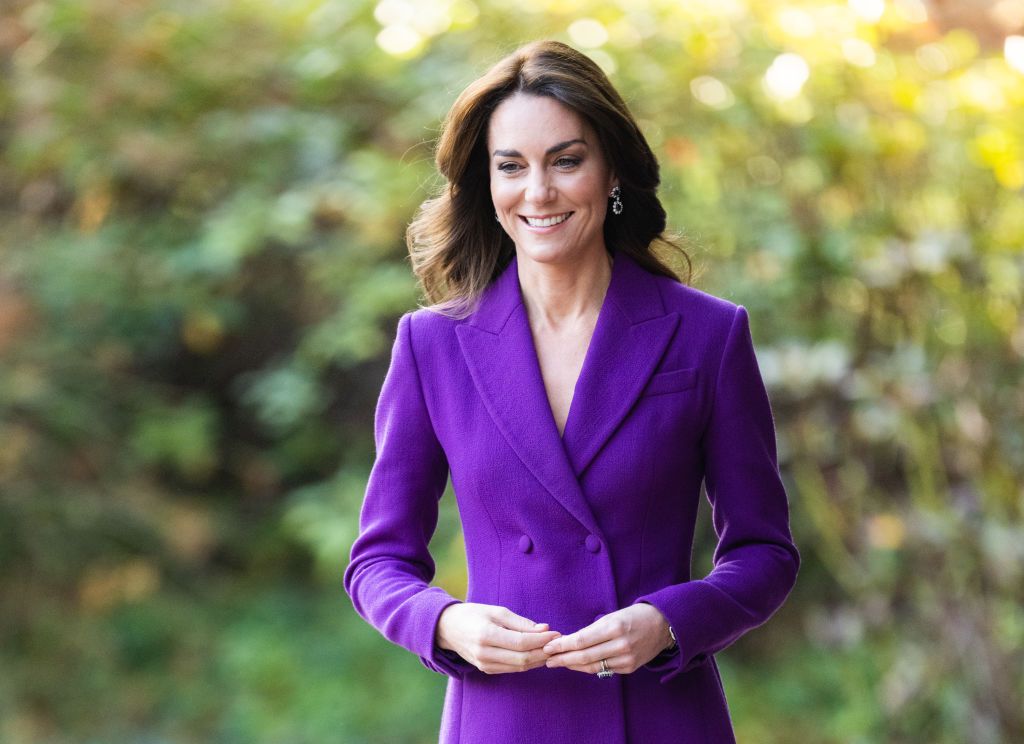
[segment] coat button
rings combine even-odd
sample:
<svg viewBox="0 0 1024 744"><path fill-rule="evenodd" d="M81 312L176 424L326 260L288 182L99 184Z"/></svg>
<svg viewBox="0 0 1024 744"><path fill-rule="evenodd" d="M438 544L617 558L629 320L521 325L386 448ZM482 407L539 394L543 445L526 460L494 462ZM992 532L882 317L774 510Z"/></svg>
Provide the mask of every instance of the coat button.
<svg viewBox="0 0 1024 744"><path fill-rule="evenodd" d="M591 534L586 537L585 543L588 550L595 553L599 551L601 547L601 543L598 537L592 534Z"/></svg>
<svg viewBox="0 0 1024 744"><path fill-rule="evenodd" d="M518 545L521 552L526 553L530 552L532 548L532 541L529 536L524 534L520 537Z"/></svg>

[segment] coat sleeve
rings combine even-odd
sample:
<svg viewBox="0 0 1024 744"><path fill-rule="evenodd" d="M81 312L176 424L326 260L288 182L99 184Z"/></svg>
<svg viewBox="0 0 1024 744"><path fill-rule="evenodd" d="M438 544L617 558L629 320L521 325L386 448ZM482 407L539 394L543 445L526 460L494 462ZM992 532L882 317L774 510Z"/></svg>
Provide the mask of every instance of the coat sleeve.
<svg viewBox="0 0 1024 744"><path fill-rule="evenodd" d="M412 341L412 313L400 317L389 366L376 407L374 429L376 456L368 480L359 521L359 533L351 549L350 561L344 572L343 583L357 613L388 640L418 655L428 669L459 678L475 668L452 651L441 650L435 643L436 622L444 608L459 601L439 587L428 586L436 571L428 546L438 521L438 505L448 481L448 461L433 428L423 394Z"/></svg>
<svg viewBox="0 0 1024 744"><path fill-rule="evenodd" d="M669 586L635 599L655 605L669 621L679 644L674 653L658 655L646 667L660 674L662 683L701 664L749 630L762 624L782 605L795 583L801 558L790 533L788 499L778 469L773 413L756 359L746 308L737 304L720 363L710 416L702 441L705 464L705 489L712 508L712 519L718 542L713 557L714 569L702 579Z"/></svg>

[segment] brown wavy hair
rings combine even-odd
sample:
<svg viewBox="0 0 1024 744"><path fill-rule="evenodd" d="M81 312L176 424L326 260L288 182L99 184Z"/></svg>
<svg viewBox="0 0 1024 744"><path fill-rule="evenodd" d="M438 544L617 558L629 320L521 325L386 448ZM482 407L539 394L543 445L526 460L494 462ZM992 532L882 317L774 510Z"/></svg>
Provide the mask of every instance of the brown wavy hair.
<svg viewBox="0 0 1024 744"><path fill-rule="evenodd" d="M628 254L649 271L683 281L657 253L678 252L687 263L687 281L692 280L692 262L675 237L666 235L666 213L655 192L661 180L658 161L628 108L603 71L589 57L561 42L542 39L522 46L498 62L462 92L446 115L436 150L436 167L447 182L437 195L423 202L407 230L406 239L413 270L422 286L430 310L458 318L471 314L488 284L506 267L516 253L513 241L494 218L486 143L490 115L502 101L517 93L551 97L576 112L590 124L598 136L606 161L619 179L624 210L619 216L608 212L603 228L606 248Z"/></svg>

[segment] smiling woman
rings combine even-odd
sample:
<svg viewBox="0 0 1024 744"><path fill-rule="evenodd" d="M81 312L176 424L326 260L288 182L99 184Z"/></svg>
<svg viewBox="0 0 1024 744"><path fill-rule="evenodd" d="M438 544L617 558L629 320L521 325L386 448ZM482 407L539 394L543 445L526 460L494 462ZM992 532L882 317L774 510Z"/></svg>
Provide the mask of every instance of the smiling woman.
<svg viewBox="0 0 1024 744"><path fill-rule="evenodd" d="M658 249L677 256L690 268L689 256L666 236L666 214L656 193L660 180L660 165L625 103L596 63L565 44L536 41L501 60L463 91L446 115L436 154L436 166L448 183L438 195L425 201L406 233L413 267L433 308L452 317L464 317L472 311L490 282L515 254L517 222L526 223L525 218L561 216L548 204L510 214L496 202L499 189L504 200L510 192L500 186L506 177L521 185L523 168L530 174L525 183L544 184L533 167L544 161L549 175L592 173L602 164L613 176L602 196L607 207L612 186L618 186L616 203L630 205L614 220L604 220L601 229L605 245L628 253L649 272L676 279L676 273L658 256ZM528 123L535 132L533 143L520 140L525 131L514 126ZM557 125L560 137L540 126ZM547 198L555 185L549 180Z"/></svg>
<svg viewBox="0 0 1024 744"><path fill-rule="evenodd" d="M432 304L402 316L375 414L376 454L344 583L358 613L390 640L418 655L426 667L449 677L441 728L441 744L619 744L655 742L733 743L733 729L714 655L772 616L793 588L801 558L789 531L787 497L778 472L772 412L757 364L745 308L682 284L652 251L664 239L665 213L656 194L659 164L618 93L593 61L562 43L537 41L502 60L462 93L447 116L436 163L449 182L438 196L425 202L407 234L414 267ZM435 566L428 548L449 474L465 534L469 584L464 601L431 584ZM703 483L719 540L712 573L692 581L689 560Z"/></svg>
<svg viewBox="0 0 1024 744"><path fill-rule="evenodd" d="M618 180L611 172L599 145L596 134L580 115L551 97L518 93L501 102L491 116L487 149L492 152L493 175L490 180L490 193L500 222L517 247L535 261L580 261L588 250L604 249L603 227L612 189L618 185Z"/></svg>

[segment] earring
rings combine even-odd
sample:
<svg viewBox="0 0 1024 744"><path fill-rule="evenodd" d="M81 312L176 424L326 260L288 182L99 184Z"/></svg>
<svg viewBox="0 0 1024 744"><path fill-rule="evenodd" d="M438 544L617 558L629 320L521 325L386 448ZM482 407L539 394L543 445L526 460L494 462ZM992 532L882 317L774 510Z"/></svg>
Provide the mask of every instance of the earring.
<svg viewBox="0 0 1024 744"><path fill-rule="evenodd" d="M621 188L617 184L611 191L610 196L613 200L612 206L612 210L615 215L620 215L623 211L623 204L621 200Z"/></svg>
<svg viewBox="0 0 1024 744"><path fill-rule="evenodd" d="M498 216L496 211L495 210L494 217L496 222L500 223L500 219Z"/></svg>

